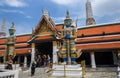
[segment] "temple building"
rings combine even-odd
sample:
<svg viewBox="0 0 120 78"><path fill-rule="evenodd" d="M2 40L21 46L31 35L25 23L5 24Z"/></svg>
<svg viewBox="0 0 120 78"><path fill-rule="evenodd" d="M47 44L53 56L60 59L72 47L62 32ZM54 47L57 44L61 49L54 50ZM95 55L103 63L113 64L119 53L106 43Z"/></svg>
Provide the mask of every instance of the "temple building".
<svg viewBox="0 0 120 78"><path fill-rule="evenodd" d="M118 58L117 58L120 53L120 23L116 23L102 24L96 25L95 20L92 13L91 2L88 0L86 4L86 26L78 28L77 29L77 39L75 40L76 46L77 51L82 51L82 53L80 57L76 59L76 63L77 61L78 63L82 60L85 60L87 66L92 66L90 67L95 68L99 66L116 66L118 62ZM28 65L35 59L37 55L49 54L52 59L53 57L53 63L59 62L58 61L56 58L57 53L61 47L63 43L64 42L60 39L60 35L62 30L64 26L64 24L55 24L53 20L51 18L46 10L43 10L41 19L40 20L34 30L33 28L31 33L30 31L30 34L16 35L15 52L15 58L13 59L15 63L21 64L25 63L26 60ZM7 37L8 36L3 36L1 37L0 38L0 62L3 63L4 61L4 54L6 50L6 46L5 44ZM1 31L0 33L1 35Z"/></svg>

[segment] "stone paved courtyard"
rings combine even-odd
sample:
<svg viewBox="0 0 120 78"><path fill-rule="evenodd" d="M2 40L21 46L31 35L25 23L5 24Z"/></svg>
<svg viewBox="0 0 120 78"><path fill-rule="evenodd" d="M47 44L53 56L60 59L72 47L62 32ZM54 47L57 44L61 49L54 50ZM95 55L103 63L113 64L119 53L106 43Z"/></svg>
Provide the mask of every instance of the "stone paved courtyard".
<svg viewBox="0 0 120 78"><path fill-rule="evenodd" d="M101 71L103 69L97 69L100 70L100 71L92 71L89 69L87 70L90 70L86 72L85 78L117 78L117 75L115 71ZM49 74L44 72L45 70L45 68L37 68L34 76L32 76L30 75L30 71L29 70L27 71L20 72L20 78L78 78L76 77L51 77L47 75ZM113 67L112 69L114 69ZM109 69L108 68L108 70L109 70Z"/></svg>

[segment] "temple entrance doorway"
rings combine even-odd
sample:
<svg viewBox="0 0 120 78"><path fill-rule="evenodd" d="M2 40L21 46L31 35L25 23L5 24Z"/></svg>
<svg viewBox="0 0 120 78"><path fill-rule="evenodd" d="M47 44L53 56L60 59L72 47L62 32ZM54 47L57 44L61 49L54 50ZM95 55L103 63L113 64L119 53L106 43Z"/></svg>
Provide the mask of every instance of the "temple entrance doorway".
<svg viewBox="0 0 120 78"><path fill-rule="evenodd" d="M90 53L88 52L83 52L81 56L78 58L76 60L77 63L82 62L80 61L85 60L87 66L90 66Z"/></svg>
<svg viewBox="0 0 120 78"><path fill-rule="evenodd" d="M41 56L45 55L49 55L51 59L53 56L52 55L53 51L53 47L52 42L44 42L42 43L36 43L35 50L36 53L35 54L36 56L41 55Z"/></svg>
<svg viewBox="0 0 120 78"><path fill-rule="evenodd" d="M113 56L112 52L95 52L95 57L96 65L99 66L110 66L114 65L113 58Z"/></svg>

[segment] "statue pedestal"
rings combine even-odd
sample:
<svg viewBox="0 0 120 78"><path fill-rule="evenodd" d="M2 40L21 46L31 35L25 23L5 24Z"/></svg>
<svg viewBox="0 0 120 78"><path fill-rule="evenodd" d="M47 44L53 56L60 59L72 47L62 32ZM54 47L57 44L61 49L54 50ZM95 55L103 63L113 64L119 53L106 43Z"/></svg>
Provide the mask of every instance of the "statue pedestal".
<svg viewBox="0 0 120 78"><path fill-rule="evenodd" d="M52 67L53 71L53 72L51 76L59 76L64 77L65 76L70 77L68 76L77 77L82 77L82 68L80 64L76 64L78 65L53 65L53 69Z"/></svg>

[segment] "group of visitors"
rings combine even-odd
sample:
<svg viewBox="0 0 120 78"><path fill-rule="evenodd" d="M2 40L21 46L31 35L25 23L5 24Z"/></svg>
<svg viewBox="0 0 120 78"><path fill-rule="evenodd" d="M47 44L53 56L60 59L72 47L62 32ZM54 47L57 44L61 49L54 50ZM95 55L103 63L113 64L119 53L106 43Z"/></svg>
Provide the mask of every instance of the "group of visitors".
<svg viewBox="0 0 120 78"><path fill-rule="evenodd" d="M38 55L35 59L36 60L32 62L31 69L31 76L33 76L35 72L35 68L38 67L44 66L45 67L50 66L51 62L51 59L49 55L44 55L46 54L42 55Z"/></svg>
<svg viewBox="0 0 120 78"><path fill-rule="evenodd" d="M39 56L35 58L36 64L37 62L36 67L38 67L44 66L45 67L50 65L51 59L49 55L44 55L46 54L42 55L37 55Z"/></svg>

